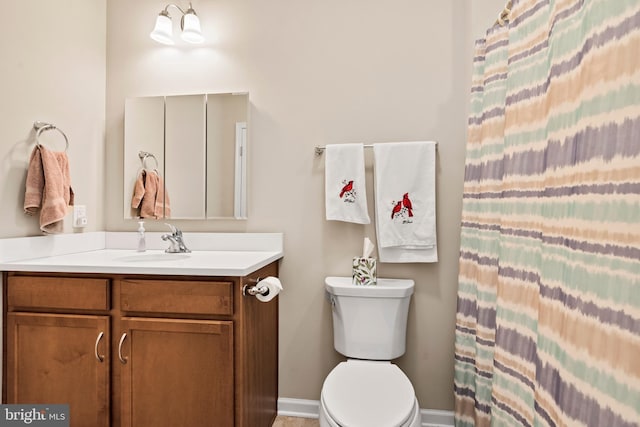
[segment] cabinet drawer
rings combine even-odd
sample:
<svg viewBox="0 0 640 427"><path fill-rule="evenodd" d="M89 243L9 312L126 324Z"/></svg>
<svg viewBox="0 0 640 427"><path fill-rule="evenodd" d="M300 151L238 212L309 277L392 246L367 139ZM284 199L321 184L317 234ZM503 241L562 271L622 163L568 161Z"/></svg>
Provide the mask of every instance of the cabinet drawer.
<svg viewBox="0 0 640 427"><path fill-rule="evenodd" d="M19 276L8 277L7 290L7 303L9 307L32 308L63 309L106 310L110 309L109 298L109 279L51 277Z"/></svg>
<svg viewBox="0 0 640 427"><path fill-rule="evenodd" d="M194 281L147 280L123 280L121 284L120 301L122 311L158 313L229 315L233 314L233 296L232 282Z"/></svg>

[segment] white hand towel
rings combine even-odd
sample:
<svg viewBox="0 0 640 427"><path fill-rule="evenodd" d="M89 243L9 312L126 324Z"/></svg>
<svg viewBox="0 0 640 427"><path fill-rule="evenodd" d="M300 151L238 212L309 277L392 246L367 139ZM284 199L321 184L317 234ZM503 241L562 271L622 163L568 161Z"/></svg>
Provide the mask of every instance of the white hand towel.
<svg viewBox="0 0 640 427"><path fill-rule="evenodd" d="M341 144L337 145L327 145L325 149L325 186L326 208L326 219L364 224L370 223L367 205L365 181L364 154L363 144Z"/></svg>
<svg viewBox="0 0 640 427"><path fill-rule="evenodd" d="M378 241L378 253L380 262L437 262L435 191L435 141L417 142L374 144L375 180L376 199L375 204L377 221L376 226Z"/></svg>

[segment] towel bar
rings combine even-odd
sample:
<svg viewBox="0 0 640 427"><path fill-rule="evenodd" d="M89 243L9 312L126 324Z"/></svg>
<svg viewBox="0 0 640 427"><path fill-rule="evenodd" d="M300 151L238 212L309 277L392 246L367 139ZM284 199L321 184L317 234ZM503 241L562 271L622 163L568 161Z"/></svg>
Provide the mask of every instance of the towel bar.
<svg viewBox="0 0 640 427"><path fill-rule="evenodd" d="M326 148L326 146L316 146L314 147L315 151L315 154L318 155L322 155L324 151ZM373 144L363 144L364 148L371 148L375 145ZM437 142L436 144L436 151L437 149Z"/></svg>

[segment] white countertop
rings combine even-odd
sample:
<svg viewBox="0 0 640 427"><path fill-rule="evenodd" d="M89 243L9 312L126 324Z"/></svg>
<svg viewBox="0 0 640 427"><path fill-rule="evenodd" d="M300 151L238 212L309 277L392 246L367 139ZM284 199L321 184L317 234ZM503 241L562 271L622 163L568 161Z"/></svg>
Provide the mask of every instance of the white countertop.
<svg viewBox="0 0 640 427"><path fill-rule="evenodd" d="M0 271L9 271L88 273L213 276L245 276L283 257L281 233L184 233L185 243L192 249L192 253L165 253L163 248L168 245L159 239L160 233L147 233L147 246L152 248L144 252L128 249L136 239L135 233L105 233L101 236L94 233L87 233L86 238L76 235L31 237L12 239L0 239Z"/></svg>

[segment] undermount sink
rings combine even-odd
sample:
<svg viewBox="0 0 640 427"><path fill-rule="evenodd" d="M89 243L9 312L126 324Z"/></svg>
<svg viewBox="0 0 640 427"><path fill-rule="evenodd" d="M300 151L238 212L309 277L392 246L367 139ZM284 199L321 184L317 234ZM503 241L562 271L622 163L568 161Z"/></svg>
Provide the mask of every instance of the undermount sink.
<svg viewBox="0 0 640 427"><path fill-rule="evenodd" d="M118 257L114 259L115 261L132 262L157 262L174 261L186 259L190 257L190 254L186 253L135 253L137 254Z"/></svg>

